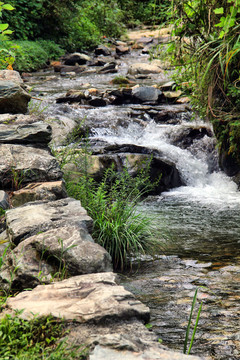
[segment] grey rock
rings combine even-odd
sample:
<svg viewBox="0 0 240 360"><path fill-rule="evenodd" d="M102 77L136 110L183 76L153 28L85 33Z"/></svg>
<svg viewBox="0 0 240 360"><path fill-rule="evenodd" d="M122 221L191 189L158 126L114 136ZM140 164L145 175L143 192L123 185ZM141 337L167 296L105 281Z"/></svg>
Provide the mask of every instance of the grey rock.
<svg viewBox="0 0 240 360"><path fill-rule="evenodd" d="M123 287L116 284L116 274L110 273L99 273L94 274L78 276L48 285L40 285L31 291L25 291L21 293L14 298L9 298L7 302L8 309L25 309L21 315L23 318L32 318L34 313L40 316L53 314L53 316L63 318L68 321L75 320L76 323L86 323L88 322L101 323L107 320L115 321L121 319L138 319L144 321L149 321L149 309L134 297L130 292L126 291Z"/></svg>
<svg viewBox="0 0 240 360"><path fill-rule="evenodd" d="M19 114L11 114L7 113L5 114L0 114L0 124L11 126L14 125L23 125L32 124L38 122L42 122L43 120L42 116L40 114L40 116L33 114L29 115Z"/></svg>
<svg viewBox="0 0 240 360"><path fill-rule="evenodd" d="M198 360L203 359L196 356L191 356L169 351L162 350L155 347L149 349L143 352L139 352L121 351L97 345L89 357L89 360L123 360L121 359L128 360L184 360Z"/></svg>
<svg viewBox="0 0 240 360"><path fill-rule="evenodd" d="M132 75L143 74L149 74L153 73L154 74L158 74L164 71L159 67L159 66L146 63L134 63L136 64L132 64L129 68L128 73Z"/></svg>
<svg viewBox="0 0 240 360"><path fill-rule="evenodd" d="M28 109L28 102L30 101L31 97L23 88L22 86L15 82L7 80L0 80L0 113L10 113L14 114L19 113L26 113Z"/></svg>
<svg viewBox="0 0 240 360"><path fill-rule="evenodd" d="M107 56L111 55L111 52L108 47L101 45L97 47L94 52L96 56L101 55Z"/></svg>
<svg viewBox="0 0 240 360"><path fill-rule="evenodd" d="M91 60L91 59L88 55L76 52L77 53L70 54L64 58L64 64L67 65L73 66L77 64L82 65L86 64L87 62Z"/></svg>
<svg viewBox="0 0 240 360"><path fill-rule="evenodd" d="M47 231L31 237L23 241L9 254L7 263L0 274L2 283L12 282L11 288L15 290L22 290L28 288L33 288L41 283L50 283L55 278L63 278L71 276L92 273L112 271L111 258L109 254L99 245L95 243L87 231L81 227L67 225L55 229L51 229Z"/></svg>
<svg viewBox="0 0 240 360"><path fill-rule="evenodd" d="M30 146L17 145L13 144L0 144L0 186L11 187L13 191L20 185L36 181L53 181L61 179L62 174L57 161L47 150Z"/></svg>
<svg viewBox="0 0 240 360"><path fill-rule="evenodd" d="M23 81L19 73L19 72L11 70L0 70L0 80L5 80L12 81L20 85L23 84Z"/></svg>
<svg viewBox="0 0 240 360"><path fill-rule="evenodd" d="M133 97L137 99L142 102L157 102L159 99L162 93L159 89L149 86L145 86L141 87L137 87L132 89L132 93Z"/></svg>
<svg viewBox="0 0 240 360"><path fill-rule="evenodd" d="M16 125L10 125L0 124L0 143L12 143L19 144L17 143L24 144L35 143L48 144L51 140L51 133L52 133L50 125L46 124L42 122L37 122L32 124Z"/></svg>
<svg viewBox="0 0 240 360"><path fill-rule="evenodd" d="M52 129L52 137L51 144L54 146L64 145L65 144L67 139L74 129L79 126L79 123L73 119L63 116L55 116L54 119L50 118L46 119L46 122L50 124ZM64 106L66 105L61 105Z"/></svg>
<svg viewBox="0 0 240 360"><path fill-rule="evenodd" d="M9 208L10 207L9 202L9 197L7 193L5 191L1 190L0 191L0 208L4 209L5 210Z"/></svg>
<svg viewBox="0 0 240 360"><path fill-rule="evenodd" d="M63 199L49 202L45 201L41 201L29 203L17 208L6 211L6 221L8 234L11 241L16 244L33 235L35 235L41 231L46 231L55 228L57 228L71 224L71 226L75 226L90 230L92 226L92 219L87 214L86 210L81 205L80 201L70 198Z"/></svg>

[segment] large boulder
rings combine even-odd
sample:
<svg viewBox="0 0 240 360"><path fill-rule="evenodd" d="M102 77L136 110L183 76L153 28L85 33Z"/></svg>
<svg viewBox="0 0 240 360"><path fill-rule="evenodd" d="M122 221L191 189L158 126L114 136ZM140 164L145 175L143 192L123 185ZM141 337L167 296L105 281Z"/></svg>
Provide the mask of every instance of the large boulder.
<svg viewBox="0 0 240 360"><path fill-rule="evenodd" d="M139 86L141 87L136 87L132 89L132 96L140 102L158 102L158 101L160 98L162 93L159 89L149 86Z"/></svg>
<svg viewBox="0 0 240 360"><path fill-rule="evenodd" d="M112 271L111 258L104 248L95 243L87 231L82 226L72 226L69 222L69 225L54 228L36 235L30 237L19 244L8 256L0 273L2 284L2 288L6 287L11 281L11 288L15 290L22 290L28 288L33 288L39 284L44 283L50 283L55 279L57 280L72 276L84 274Z"/></svg>
<svg viewBox="0 0 240 360"><path fill-rule="evenodd" d="M28 109L28 103L31 98L30 94L25 91L24 87L23 82L18 72L7 70L1 70L0 73L0 113L9 113L13 114L20 113L26 113Z"/></svg>
<svg viewBox="0 0 240 360"><path fill-rule="evenodd" d="M38 148L29 145L27 146L12 144L0 144L0 186L10 187L14 190L26 183L37 181L51 181L60 180L62 176L62 173L57 161L50 153L47 149Z"/></svg>
<svg viewBox="0 0 240 360"><path fill-rule="evenodd" d="M71 224L71 226L80 226L85 229L91 230L92 226L92 219L87 214L86 210L81 207L80 201L70 198L66 198L55 201L40 201L28 203L20 207L6 211L6 219L7 229L11 242L17 244L29 237L35 235L40 232L48 231L49 229L62 227Z"/></svg>
<svg viewBox="0 0 240 360"><path fill-rule="evenodd" d="M48 285L40 285L31 291L25 291L21 293L14 298L9 298L7 302L7 306L12 309L24 309L22 315L26 318L32 318L36 313L40 316L47 316L51 314L55 317L63 318L68 321L74 321L77 323L84 323L89 322L100 323L107 320L115 321L119 319L129 319L134 318L148 322L150 316L149 309L139 301L129 292L122 287L116 284L116 274L110 273L95 274L78 276L59 282Z"/></svg>

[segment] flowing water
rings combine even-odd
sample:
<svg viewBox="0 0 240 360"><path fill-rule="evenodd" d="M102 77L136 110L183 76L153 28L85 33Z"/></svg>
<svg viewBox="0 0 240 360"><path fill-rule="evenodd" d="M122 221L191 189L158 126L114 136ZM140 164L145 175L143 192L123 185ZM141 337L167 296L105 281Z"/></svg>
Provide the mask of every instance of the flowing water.
<svg viewBox="0 0 240 360"><path fill-rule="evenodd" d="M180 112L178 124L158 124L153 121L140 105L110 106L101 109L59 104L55 104L54 99L61 96L71 88L80 88L85 82L99 89L110 88L109 82L116 74L97 75L93 72L73 79L58 76L51 80L52 73L37 74L30 80L34 86L34 95L43 96L43 109L47 103L47 108L43 110L46 116L58 118L65 117L80 118L94 121L95 126L91 130L91 141L113 144L135 144L159 151L162 158L174 162L186 186L179 187L146 200L139 208L156 219L161 233L160 240L163 244L163 252L154 259L144 258L139 269L134 273L122 275L122 283L151 309L151 329L156 332L164 345L181 351L183 347L185 332L195 290L199 286L197 309L201 300L203 305L192 353L206 355L218 360L240 360L240 294L239 290L240 270L240 194L235 183L218 169L214 138L206 136L194 141L187 149L175 144L179 134L189 127L188 112ZM136 52L122 59L119 72L125 76L128 64L146 60L146 56ZM156 76L144 81L149 85L164 80L164 74L160 79ZM182 108L182 105L160 105L156 109L161 109ZM203 125L200 120L192 120L191 127L198 128ZM142 115L138 116L139 108Z"/></svg>

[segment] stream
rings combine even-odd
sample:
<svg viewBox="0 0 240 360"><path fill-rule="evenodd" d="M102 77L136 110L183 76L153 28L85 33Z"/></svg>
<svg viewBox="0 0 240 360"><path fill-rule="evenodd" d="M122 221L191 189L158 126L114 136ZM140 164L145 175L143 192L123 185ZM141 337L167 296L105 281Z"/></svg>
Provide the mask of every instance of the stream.
<svg viewBox="0 0 240 360"><path fill-rule="evenodd" d="M139 206L140 210L153 217L157 222L161 234L159 239L162 243L162 252L153 259L146 256L142 258L141 266L136 268L130 273L121 274L122 284L151 309L151 330L157 333L162 344L182 352L188 319L195 290L199 288L193 316L194 322L201 300L203 304L191 354L202 355L218 360L240 360L240 293L239 289L240 271L240 194L235 183L219 170L214 138L207 136L194 140L189 147L183 148L176 143L179 134L188 128L191 115L188 107L179 113L177 124L166 123L162 124L157 123L151 118L143 105L132 104L116 106L111 105L101 108L64 104L56 104L55 100L64 95L70 89L86 88L86 84L101 90L118 87L109 83L117 75L126 75L129 65L136 62L147 62L148 54L142 54L140 50L135 50L119 59L118 74L97 74L95 68L91 66L91 71L75 76L61 76L49 69L34 73L28 81L29 85L33 87L32 95L43 98L41 102L35 101L34 106L40 109L47 118L62 119L60 118L85 119L95 124L90 135L90 140L95 143L136 145L160 151L163 159L169 160L175 164L186 186L179 187L148 198ZM136 80L138 84L150 85L168 82L171 72L152 75L148 78ZM156 112L162 109L182 109L184 105L173 105L161 104L155 107ZM207 126L200 120L196 118L191 121L191 127Z"/></svg>

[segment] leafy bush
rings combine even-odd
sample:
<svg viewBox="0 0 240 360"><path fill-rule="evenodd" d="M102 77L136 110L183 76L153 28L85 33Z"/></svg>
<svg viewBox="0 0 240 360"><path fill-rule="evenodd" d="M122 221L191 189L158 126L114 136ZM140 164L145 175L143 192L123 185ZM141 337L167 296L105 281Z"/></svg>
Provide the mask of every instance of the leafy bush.
<svg viewBox="0 0 240 360"><path fill-rule="evenodd" d="M184 1L178 0L173 3L171 14L173 27L174 43L167 49L172 55L175 64L180 65L182 75L188 81L195 82L192 94L192 103L194 107L203 117L207 116L214 124L214 128L220 145L228 153L235 157L240 159L240 150L238 144L239 139L236 135L236 126L230 125L238 118L238 114L240 110L240 104L239 97L240 93L239 84L239 62L240 46L239 37L240 25L239 0L218 1L212 0L205 2L201 0Z"/></svg>
<svg viewBox="0 0 240 360"><path fill-rule="evenodd" d="M28 358L32 360L36 360L40 358L55 360L68 359L79 359L83 360L87 358L87 350L80 350L80 347L68 347L64 341L58 341L67 333L64 329L64 324L62 320L57 320L50 316L48 317L36 317L29 321L21 319L20 314L22 312L17 312L12 316L7 314L0 321L0 358L3 360L8 360L12 359L17 360L24 360Z"/></svg>
<svg viewBox="0 0 240 360"><path fill-rule="evenodd" d="M16 41L15 43L17 46L15 57L16 56L14 68L19 71L32 71L37 70L45 66L46 66L48 60L52 59L57 58L62 55L63 55L64 51L60 47L60 46L48 40L30 41Z"/></svg>

